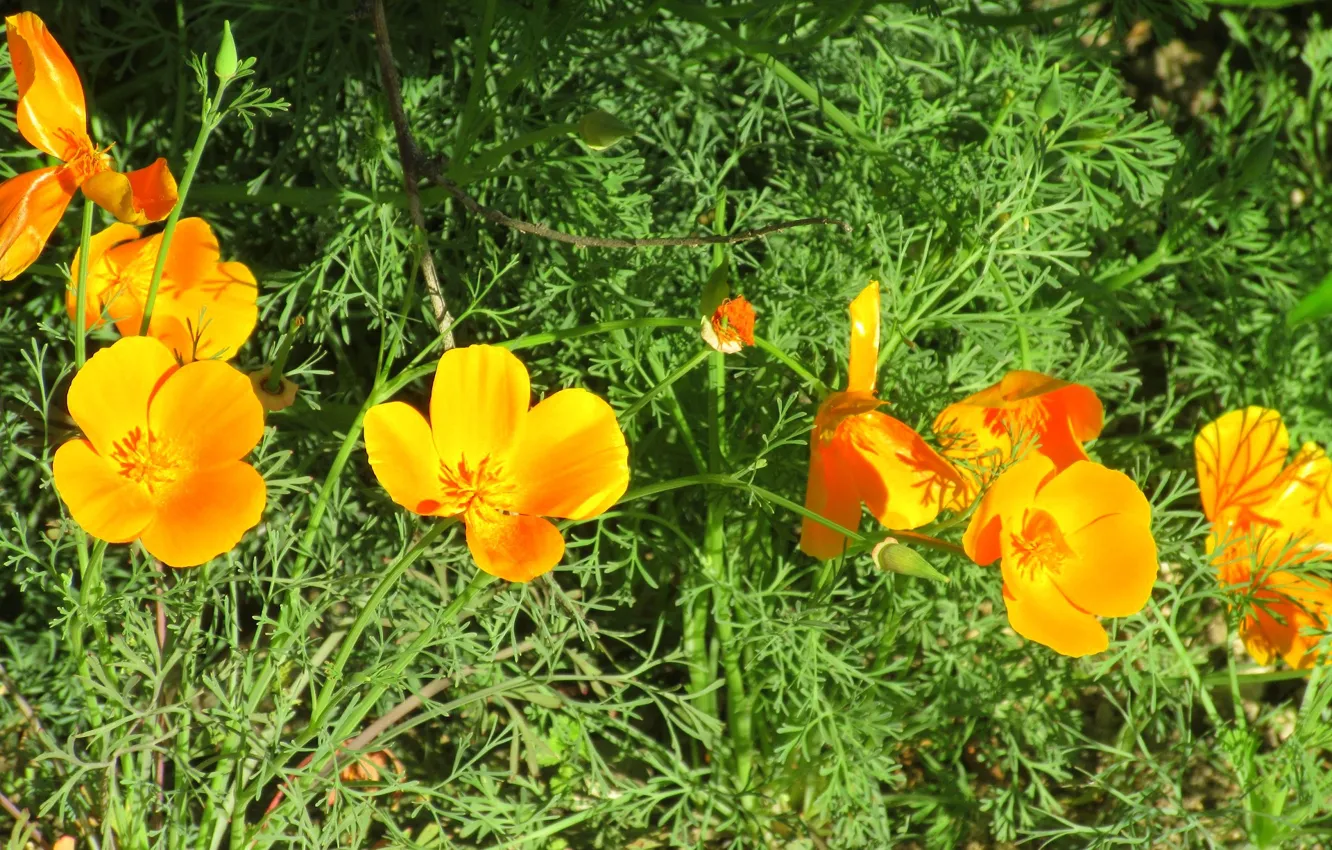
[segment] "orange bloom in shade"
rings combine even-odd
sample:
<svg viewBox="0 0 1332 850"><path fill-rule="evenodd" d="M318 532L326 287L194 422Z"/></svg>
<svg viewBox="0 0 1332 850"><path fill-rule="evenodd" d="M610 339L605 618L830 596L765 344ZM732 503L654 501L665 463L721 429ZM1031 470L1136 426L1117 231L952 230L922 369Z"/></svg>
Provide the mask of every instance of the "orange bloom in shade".
<svg viewBox="0 0 1332 850"><path fill-rule="evenodd" d="M1090 388L1030 371L1011 371L998 383L946 407L932 423L944 456L957 465L964 484L950 508L965 511L1001 467L1011 462L1028 448L1051 459L1061 469L1079 460L1089 460L1081 444L1098 436L1103 426L1103 406Z"/></svg>
<svg viewBox="0 0 1332 850"><path fill-rule="evenodd" d="M258 444L263 432L263 411L245 375L221 360L199 361L181 366L164 343L149 337L127 337L96 353L73 378L68 394L69 412L85 436L65 443L54 453L54 486L76 522L90 535L116 544L139 540L148 553L172 567L196 566L230 550L260 519L266 500L265 482L254 468L241 460Z"/></svg>
<svg viewBox="0 0 1332 850"><path fill-rule="evenodd" d="M231 358L252 333L257 320L257 281L248 268L239 262L220 262L219 244L209 225L201 218L179 219L156 298L149 334L164 341L184 363L198 359ZM138 335L148 291L162 240L162 233L140 239L138 229L117 222L90 239L86 316L89 329L101 325L104 319L113 323L122 336ZM75 280L70 279L67 290L67 309L72 320L76 317ZM79 268L79 255L77 251L71 269Z"/></svg>
<svg viewBox="0 0 1332 850"><path fill-rule="evenodd" d="M27 11L6 18L7 40L18 88L17 129L32 146L64 163L19 175L0 184L0 280L11 280L35 261L77 190L124 222L141 224L166 218L176 201L177 185L162 157L149 167L122 174L115 171L105 150L96 148L88 135L84 94L74 67L39 17Z"/></svg>
<svg viewBox="0 0 1332 850"><path fill-rule="evenodd" d="M805 503L807 509L853 531L859 526L862 501L882 524L891 529L912 529L933 521L961 483L955 470L908 425L877 410L883 403L874 394L879 344L880 307L878 281L871 282L850 305L851 335L848 389L830 394L819 406L811 436L810 468ZM803 519L800 549L819 560L837 557L846 550L847 537L810 518Z"/></svg>
<svg viewBox="0 0 1332 850"><path fill-rule="evenodd" d="M628 485L627 446L611 408L604 400L583 389L566 389L555 393L529 409L531 392L527 369L508 349L477 345L449 350L439 360L431 395L429 421L410 405L396 401L371 407L364 420L364 441L374 473L393 501L418 514L462 518L470 551L481 570L509 581L524 582L550 571L562 558L565 543L558 529L543 516L582 520L598 517L619 499Z"/></svg>
<svg viewBox="0 0 1332 850"><path fill-rule="evenodd" d="M1107 633L1097 617L1129 616L1145 606L1159 569L1156 546L1151 531L1151 508L1144 494L1128 476L1090 461L1076 461L1061 469L1045 455L1031 454L999 475L981 500L962 542L969 557L982 567L1001 559L1003 594L1011 627L1021 635L1065 655L1077 657L1103 651L1108 645Z"/></svg>
<svg viewBox="0 0 1332 850"><path fill-rule="evenodd" d="M710 318L706 317L702 320L701 331L704 341L713 348L724 353L737 353L745 346L754 346L755 312L753 306L743 297L725 299Z"/></svg>
<svg viewBox="0 0 1332 850"><path fill-rule="evenodd" d="M1332 612L1332 585L1318 577L1290 572L1295 567L1326 559L1332 544L1332 461L1317 444L1305 443L1288 465L1289 437L1278 411L1253 406L1227 413L1202 428L1194 442L1203 512L1213 524L1206 544L1222 584L1238 596L1245 597L1250 609L1241 620L1239 632L1250 654L1263 665L1279 655L1293 668L1310 668L1316 661L1316 649Z"/></svg>

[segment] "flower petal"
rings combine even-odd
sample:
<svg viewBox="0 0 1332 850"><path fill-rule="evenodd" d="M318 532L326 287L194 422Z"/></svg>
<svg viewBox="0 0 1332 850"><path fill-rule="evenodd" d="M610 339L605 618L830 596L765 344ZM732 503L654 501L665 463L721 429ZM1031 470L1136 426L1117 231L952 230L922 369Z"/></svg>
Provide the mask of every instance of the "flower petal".
<svg viewBox="0 0 1332 850"><path fill-rule="evenodd" d="M842 448L830 440L824 440L819 428L812 433L810 464L805 503L807 509L850 530L857 530L860 522L861 500L854 481L841 454ZM823 560L839 557L845 552L849 540L845 535L809 518L803 518L801 527L800 550L811 556Z"/></svg>
<svg viewBox="0 0 1332 850"><path fill-rule="evenodd" d="M460 493L445 491L440 474L440 461L435 449L429 424L415 408L402 402L392 402L373 406L364 418L364 440L370 463L376 477L394 502L416 513L424 515L453 516L462 511L466 504Z"/></svg>
<svg viewBox="0 0 1332 850"><path fill-rule="evenodd" d="M466 537L469 548L479 568L487 573L512 582L527 582L553 569L563 556L565 545L559 530L547 520L539 517L506 514L476 498L465 513Z"/></svg>
<svg viewBox="0 0 1332 850"><path fill-rule="evenodd" d="M30 12L23 12L6 18L8 44L19 93L16 114L19 131L30 144L48 154L63 160L69 159L70 147L92 147L88 136L84 94L76 71L67 56L38 16Z"/></svg>
<svg viewBox="0 0 1332 850"><path fill-rule="evenodd" d="M912 529L933 521L944 505L951 501L960 481L957 472L912 429L904 423L879 411L872 411L845 418L838 428L835 439L844 445L850 473L855 477L856 489L873 515L889 529Z"/></svg>
<svg viewBox="0 0 1332 850"><path fill-rule="evenodd" d="M1017 633L1066 656L1079 657L1103 651L1108 647L1108 635L1096 617L1073 606L1050 580L1026 581L1016 585L1009 582L1009 572L1005 571L1004 599L1010 624Z"/></svg>
<svg viewBox="0 0 1332 850"><path fill-rule="evenodd" d="M1090 461L1079 461L1059 472L1043 484L1034 501L1034 506L1047 511L1056 518L1065 537L1073 536L1099 519L1111 515L1122 515L1143 528L1150 528L1152 507L1137 484L1126 474Z"/></svg>
<svg viewBox="0 0 1332 850"><path fill-rule="evenodd" d="M153 503L144 488L118 473L117 468L96 452L92 444L86 440L76 438L58 447L53 459L54 482L56 489L75 521L91 536L113 543L125 543L136 539L153 518Z"/></svg>
<svg viewBox="0 0 1332 850"><path fill-rule="evenodd" d="M1041 455L1033 454L1006 469L987 491L971 518L963 539L964 550L973 561L982 566L988 565L1001 556L1001 531L1006 524L1020 527L1022 513L1033 501L1042 483L1056 472L1053 462Z"/></svg>
<svg viewBox="0 0 1332 850"><path fill-rule="evenodd" d="M515 488L502 507L518 513L583 520L602 514L621 497L627 488L629 477L625 439L611 408L604 400L583 389L566 389L551 395L529 411L504 469L505 479Z"/></svg>
<svg viewBox="0 0 1332 850"><path fill-rule="evenodd" d="M124 438L137 428L147 433L149 404L155 392L179 367L169 351L159 340L145 337L127 337L94 354L72 379L67 401L71 416L100 455L111 455L115 442Z"/></svg>
<svg viewBox="0 0 1332 850"><path fill-rule="evenodd" d="M1156 545L1149 526L1138 518L1116 513L1094 522L1076 533L1065 533L1065 540L1075 556L1067 561L1053 581L1072 603L1086 611L1102 616L1121 617L1138 613L1148 601L1159 570Z"/></svg>
<svg viewBox="0 0 1332 850"><path fill-rule="evenodd" d="M262 437L264 426L263 410L251 387L249 379L237 369L222 361L198 361L182 366L164 382L149 404L148 413L150 431L179 454L182 462L194 468L205 468L238 460L250 452Z"/></svg>
<svg viewBox="0 0 1332 850"><path fill-rule="evenodd" d="M1277 481L1289 452L1289 438L1279 413L1274 410L1252 406L1224 414L1201 429L1194 444L1201 498L1205 515L1216 524L1227 524L1239 521L1241 516L1271 498L1271 487Z"/></svg>
<svg viewBox="0 0 1332 850"><path fill-rule="evenodd" d="M180 568L199 565L234 548L246 532L260 522L266 499L266 489L262 476L248 463L232 460L213 467L196 471L166 491L159 499L155 519L141 534L140 541L149 553L169 566ZM182 372L194 366L185 366Z"/></svg>
<svg viewBox="0 0 1332 850"><path fill-rule="evenodd" d="M1270 574L1256 593L1252 613L1241 622L1240 634L1252 656L1261 664L1269 664L1274 655L1280 655L1292 669L1310 669L1317 660L1317 650L1323 634L1329 630L1329 616L1332 612L1332 587L1319 580L1305 578L1288 572L1278 571Z"/></svg>
<svg viewBox="0 0 1332 850"><path fill-rule="evenodd" d="M1314 443L1306 443L1274 483L1269 499L1254 509L1254 513L1266 524L1290 538L1308 537L1310 543L1332 543L1332 461L1323 449Z"/></svg>
<svg viewBox="0 0 1332 850"><path fill-rule="evenodd" d="M877 369L877 361L880 343L880 297L878 281L871 281L850 304L851 332L847 392L872 392L875 388Z"/></svg>
<svg viewBox="0 0 1332 850"><path fill-rule="evenodd" d="M51 234L63 215L77 187L70 172L63 167L51 167L20 174L0 184L0 280L11 280L21 273L37 259Z"/></svg>
<svg viewBox="0 0 1332 850"><path fill-rule="evenodd" d="M434 380L430 403L430 419L436 447L444 464L456 468L464 463L474 470L488 456L505 454L515 439L530 405L530 382L526 367L509 350L487 345L473 345L448 351L441 357Z"/></svg>
<svg viewBox="0 0 1332 850"><path fill-rule="evenodd" d="M132 191L132 206L136 213L136 219L140 215L150 222L160 221L166 218L174 207L178 197L178 189L176 181L165 158L158 158L151 166L130 171L126 175Z"/></svg>
<svg viewBox="0 0 1332 850"><path fill-rule="evenodd" d="M86 327L90 329L100 325L104 301L110 297L111 290L116 289L117 271L107 254L114 248L138 238L139 230L127 224L117 222L91 236L89 247L88 274L85 289L86 315ZM77 275L80 264L80 250L76 249L71 265L71 277L67 285L66 299L68 315L72 321L76 318L77 301L76 297Z"/></svg>

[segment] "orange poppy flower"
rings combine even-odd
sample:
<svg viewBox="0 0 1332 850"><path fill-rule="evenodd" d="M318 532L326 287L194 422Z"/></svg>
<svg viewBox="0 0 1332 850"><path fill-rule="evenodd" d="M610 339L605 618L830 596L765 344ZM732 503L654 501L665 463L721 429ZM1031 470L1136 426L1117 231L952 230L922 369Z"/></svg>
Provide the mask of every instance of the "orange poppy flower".
<svg viewBox="0 0 1332 850"><path fill-rule="evenodd" d="M1000 559L1003 578L1003 594L1011 627L1020 635L1074 658L1106 649L1109 637L1097 617L1127 616L1138 612L1147 602L1159 568L1156 545L1151 532L1151 508L1144 494L1128 476L1090 461L1076 461L1061 469L1046 455L1033 454L1002 472L983 496L962 541L969 557L982 567Z"/></svg>
<svg viewBox="0 0 1332 850"><path fill-rule="evenodd" d="M957 465L964 484L950 508L960 511L968 508L1001 467L1013 461L1027 447L1051 459L1059 469L1088 458L1081 444L1098 436L1103 426L1103 407L1093 391L1085 386L1060 380L1036 372L1009 371L999 383L946 407L932 423L944 456Z"/></svg>
<svg viewBox="0 0 1332 850"><path fill-rule="evenodd" d="M910 426L877 410L883 403L874 394L879 344L880 308L878 282L874 280L850 305L851 339L847 390L831 393L819 406L811 436L810 466L805 503L806 508L848 529L859 526L862 501L882 524L891 529L912 529L933 521L960 483L957 473ZM848 538L813 519L804 518L799 548L813 557L826 560L843 554Z"/></svg>
<svg viewBox="0 0 1332 850"><path fill-rule="evenodd" d="M1206 546L1218 571L1218 579L1235 594L1248 596L1251 607L1240 622L1240 634L1253 658L1265 664L1278 654L1294 668L1312 667L1319 632L1327 631L1332 605L1332 588L1321 578L1294 574L1288 569L1326 559L1332 543L1332 461L1317 444L1305 443L1288 465L1289 436L1278 411L1253 406L1227 413L1202 428L1194 442L1203 512L1212 523Z"/></svg>
<svg viewBox="0 0 1332 850"><path fill-rule="evenodd" d="M220 262L219 242L209 226L202 218L183 218L178 221L157 294L148 334L165 342L183 362L202 359L234 357L253 331L257 320L257 281L248 268L239 262ZM147 295L163 234L140 238L137 228L117 222L90 239L85 313L89 329L100 325L104 319L115 324L122 336L138 335ZM67 309L72 320L76 317L75 280L70 281L67 290ZM72 268L78 268L80 255L76 252Z"/></svg>
<svg viewBox="0 0 1332 850"><path fill-rule="evenodd" d="M149 167L123 174L114 170L105 149L97 149L88 135L84 94L74 67L40 18L29 11L6 17L7 40L18 88L17 123L20 133L34 147L64 163L19 175L0 184L0 280L11 280L34 262L77 190L124 222L141 224L166 218L176 201L177 185L162 157Z"/></svg>
<svg viewBox="0 0 1332 850"><path fill-rule="evenodd" d="M509 581L526 582L554 568L564 553L564 541L558 529L543 516L582 520L599 516L618 500L628 485L627 446L611 407L603 400L583 389L566 389L555 393L529 409L531 391L527 368L508 350L484 344L449 350L440 359L432 388L429 421L410 404L392 402L371 407L364 420L364 441L375 476L395 502L420 515L462 518L470 551L481 570Z"/></svg>
<svg viewBox="0 0 1332 850"><path fill-rule="evenodd" d="M701 324L701 333L704 340L709 346L723 353L738 353L743 347L754 345L755 309L744 297L727 298L721 303L710 317L704 317Z"/></svg>
<svg viewBox="0 0 1332 850"><path fill-rule="evenodd" d="M68 393L68 410L85 437L64 443L54 455L54 486L76 522L90 535L116 544L138 540L150 554L171 567L197 566L233 548L245 532L259 522L266 500L265 482L256 470L241 459L257 445L263 433L263 412L246 376L223 361L206 360L180 366L169 348L152 337L127 337L96 353L74 377Z"/></svg>

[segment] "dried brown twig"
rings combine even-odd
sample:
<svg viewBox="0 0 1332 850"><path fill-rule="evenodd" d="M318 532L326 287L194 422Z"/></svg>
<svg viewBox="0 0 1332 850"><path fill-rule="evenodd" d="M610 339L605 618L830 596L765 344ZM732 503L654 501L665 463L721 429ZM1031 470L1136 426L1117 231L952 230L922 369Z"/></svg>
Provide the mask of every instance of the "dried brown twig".
<svg viewBox="0 0 1332 850"><path fill-rule="evenodd" d="M527 234L580 247L591 248L633 249L653 247L693 247L744 242L796 227L819 225L837 226L847 233L853 232L851 226L844 221L826 217L811 217L781 222L759 228L727 234L644 238L618 238L578 235L557 230L546 225L514 218L502 212L478 203L445 175L439 162L424 155L415 142L403 107L399 82L393 64L383 0L374 0L373 11L382 74L403 167L412 218L417 227L424 230L417 180L419 175L444 189L468 211L496 224ZM427 252L423 268L428 262L427 284L429 288L434 266ZM435 278L436 293L439 284Z"/></svg>

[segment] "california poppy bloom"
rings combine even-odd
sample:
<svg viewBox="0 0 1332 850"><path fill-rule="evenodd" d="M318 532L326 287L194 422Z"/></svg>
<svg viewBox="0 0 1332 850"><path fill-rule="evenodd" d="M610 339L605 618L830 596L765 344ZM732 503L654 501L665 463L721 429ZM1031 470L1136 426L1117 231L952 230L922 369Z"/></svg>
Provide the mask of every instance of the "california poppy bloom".
<svg viewBox="0 0 1332 850"><path fill-rule="evenodd" d="M1332 543L1332 461L1317 444L1306 443L1288 464L1289 436L1278 411L1253 406L1228 413L1202 428L1194 444L1203 510L1212 525L1207 544L1221 583L1238 596L1244 596L1250 609L1240 621L1240 635L1253 658L1264 665L1279 654L1294 668L1311 667L1321 632L1326 632L1332 607L1332 585L1319 577L1291 572L1301 565L1325 560Z"/></svg>
<svg viewBox="0 0 1332 850"><path fill-rule="evenodd" d="M810 466L805 503L807 509L853 531L859 525L862 501L882 524L891 529L912 529L933 521L960 483L957 473L908 425L877 410L883 403L874 394L879 344L880 306L878 282L873 280L850 305L851 337L847 390L832 393L819 405L811 438ZM822 560L843 554L848 538L811 518L803 519L800 550Z"/></svg>
<svg viewBox="0 0 1332 850"><path fill-rule="evenodd" d="M29 11L6 17L7 39L18 89L17 129L32 146L64 163L18 175L0 185L0 280L11 280L34 262L77 190L125 223L141 224L166 218L176 201L177 187L164 158L145 168L123 174L114 170L105 149L96 148L88 135L84 94L74 67L40 18Z"/></svg>
<svg viewBox="0 0 1332 850"><path fill-rule="evenodd" d="M257 319L257 282L247 266L238 262L220 262L219 242L208 224L199 217L179 219L160 282L148 335L161 339L184 363L197 359L232 358L254 330ZM99 326L104 318L114 324L123 337L139 334L147 294L162 240L162 233L140 239L137 228L116 222L90 239L85 313L89 328ZM71 280L67 289L67 309L72 320L76 317L75 281ZM80 266L77 251L71 268Z"/></svg>
<svg viewBox="0 0 1332 850"><path fill-rule="evenodd" d="M738 353L743 347L754 345L755 309L744 297L726 298L710 317L704 316L701 325L701 333L704 340L709 346L723 353Z"/></svg>
<svg viewBox="0 0 1332 850"><path fill-rule="evenodd" d="M468 546L480 570L510 581L526 582L549 571L560 561L565 547L560 531L544 516L586 521L606 511L625 492L628 482L627 447L612 410L605 401L583 389L567 389L554 393L529 410L531 391L527 368L508 349L478 345L448 350L439 361L431 393L429 421L412 406L397 401L373 406L364 419L364 439L373 471L394 502L420 515L462 518Z"/></svg>
<svg viewBox="0 0 1332 850"><path fill-rule="evenodd" d="M1019 634L1065 655L1077 657L1103 651L1108 645L1107 633L1098 618L1134 615L1146 604L1159 569L1156 546L1151 531L1151 508L1144 494L1128 476L1090 461L1076 461L1061 469L1046 455L1031 454L1005 470L985 493L965 532L963 543L968 556L982 567L999 559L1003 577L1003 594L1011 627Z"/></svg>
<svg viewBox="0 0 1332 850"><path fill-rule="evenodd" d="M1060 380L1036 372L1009 371L999 383L946 407L932 423L944 456L957 465L964 483L951 507L956 510L967 509L998 469L1016 459L1025 447L1051 459L1059 469L1088 458L1081 444L1098 436L1103 426L1103 407L1093 391L1085 386Z"/></svg>
<svg viewBox="0 0 1332 850"><path fill-rule="evenodd" d="M266 485L256 469L241 460L258 444L263 432L263 411L245 375L223 361L209 360L180 365L162 341L149 337L127 337L94 354L72 380L68 394L69 412L85 436L60 445L53 460L55 487L76 522L90 535L115 544L139 540L148 553L171 567L196 566L230 550L260 519L266 500Z"/></svg>

